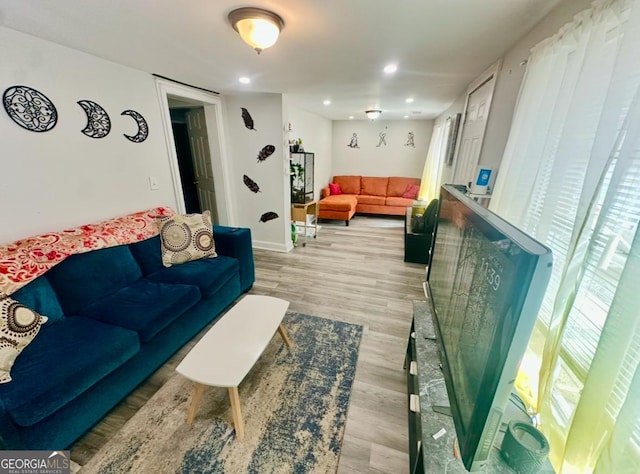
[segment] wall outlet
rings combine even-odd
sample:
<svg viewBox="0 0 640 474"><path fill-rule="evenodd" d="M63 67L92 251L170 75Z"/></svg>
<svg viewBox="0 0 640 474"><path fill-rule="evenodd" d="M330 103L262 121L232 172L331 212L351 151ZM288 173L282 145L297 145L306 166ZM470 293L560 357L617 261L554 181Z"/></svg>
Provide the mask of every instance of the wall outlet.
<svg viewBox="0 0 640 474"><path fill-rule="evenodd" d="M149 176L149 185L151 190L158 190L159 188L159 186L157 178L154 176Z"/></svg>

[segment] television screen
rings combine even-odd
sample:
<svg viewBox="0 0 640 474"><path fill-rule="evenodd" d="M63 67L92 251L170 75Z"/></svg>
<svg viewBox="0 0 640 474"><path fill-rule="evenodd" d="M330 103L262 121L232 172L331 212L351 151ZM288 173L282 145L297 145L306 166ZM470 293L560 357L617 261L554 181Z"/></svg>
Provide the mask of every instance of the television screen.
<svg viewBox="0 0 640 474"><path fill-rule="evenodd" d="M511 392L519 363L526 349L551 272L551 251L451 186L446 185L441 188L439 213L427 280L427 293L432 309L444 376L462 459L467 469L476 471L487 459Z"/></svg>

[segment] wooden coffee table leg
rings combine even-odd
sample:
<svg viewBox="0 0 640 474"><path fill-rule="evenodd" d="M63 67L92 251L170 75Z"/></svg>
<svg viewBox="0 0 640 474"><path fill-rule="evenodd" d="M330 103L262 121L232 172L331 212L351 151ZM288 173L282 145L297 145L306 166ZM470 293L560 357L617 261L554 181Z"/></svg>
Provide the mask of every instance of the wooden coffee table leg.
<svg viewBox="0 0 640 474"><path fill-rule="evenodd" d="M192 400L190 406L188 410L187 420L187 424L192 424L196 412L204 389L204 385L196 382L194 388L192 395Z"/></svg>
<svg viewBox="0 0 640 474"><path fill-rule="evenodd" d="M241 441L244 437L244 429L241 411L239 394L238 393L238 387L229 387L229 394L231 405L233 417L234 425L236 433L236 439Z"/></svg>
<svg viewBox="0 0 640 474"><path fill-rule="evenodd" d="M291 344L287 334L282 324L281 323L278 327L278 331L284 342L287 347L291 347Z"/></svg>

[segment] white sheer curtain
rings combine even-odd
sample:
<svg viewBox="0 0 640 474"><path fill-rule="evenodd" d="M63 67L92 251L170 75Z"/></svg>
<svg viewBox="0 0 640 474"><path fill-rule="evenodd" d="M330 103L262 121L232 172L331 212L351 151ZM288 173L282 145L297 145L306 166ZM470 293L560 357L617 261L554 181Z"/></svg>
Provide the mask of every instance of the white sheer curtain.
<svg viewBox="0 0 640 474"><path fill-rule="evenodd" d="M640 238L637 231L640 212L640 0L599 0L556 35L532 49L490 208L552 248L554 255L554 271L519 380L519 391L541 418L541 428L550 440L552 461L558 472L640 473Z"/></svg>
<svg viewBox="0 0 640 474"><path fill-rule="evenodd" d="M424 201L429 202L433 199L439 197L440 182L447 144L452 119L448 118L443 124L436 124L434 127L425 164L419 192L418 199Z"/></svg>

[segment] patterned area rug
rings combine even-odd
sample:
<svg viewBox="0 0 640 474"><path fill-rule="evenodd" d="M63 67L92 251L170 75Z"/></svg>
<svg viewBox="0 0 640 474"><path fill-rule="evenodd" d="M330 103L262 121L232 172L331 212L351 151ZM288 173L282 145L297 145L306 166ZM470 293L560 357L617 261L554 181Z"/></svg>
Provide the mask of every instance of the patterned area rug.
<svg viewBox="0 0 640 474"><path fill-rule="evenodd" d="M174 375L81 470L81 474L102 473L289 473L328 473L336 471L340 454L350 394L354 378L362 330L361 326L291 312L286 315L284 323L292 343L290 350L276 334L259 360L239 387L242 413L245 425L245 439L237 442L232 425L232 416L226 388L206 387L193 424L185 424L193 383L179 374Z"/></svg>

